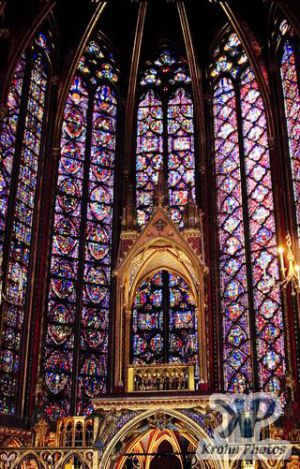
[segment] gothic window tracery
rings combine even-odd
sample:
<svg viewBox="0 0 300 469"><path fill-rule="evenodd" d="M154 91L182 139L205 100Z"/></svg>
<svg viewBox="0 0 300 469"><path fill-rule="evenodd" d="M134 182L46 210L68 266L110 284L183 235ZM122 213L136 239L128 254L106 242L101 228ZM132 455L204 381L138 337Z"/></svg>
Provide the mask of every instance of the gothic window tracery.
<svg viewBox="0 0 300 469"><path fill-rule="evenodd" d="M81 58L66 102L61 140L61 155L59 163L49 278L49 289L47 303L45 349L43 362L45 383L47 392L44 401L45 412L50 420L73 413L83 415L91 411L90 399L106 392L109 315L110 301L111 258L114 186L117 110L117 93L118 71L114 57L110 50L99 37L90 42Z"/></svg>
<svg viewBox="0 0 300 469"><path fill-rule="evenodd" d="M2 391L0 398L0 412L6 414L17 414L18 389L17 382L25 354L20 352L26 348L24 332L26 328L27 317L26 304L29 291L32 256L33 231L38 195L38 184L42 159L43 141L43 133L45 129L45 111L50 69L50 57L52 53L52 46L48 35L39 31L17 63L9 90L7 102L7 113L3 121L0 138L1 157L0 168L0 203L1 211L0 234L0 272L2 309L1 314L0 385Z"/></svg>
<svg viewBox="0 0 300 469"><path fill-rule="evenodd" d="M142 281L136 293L133 305L131 348L132 356L132 361L134 365L173 363L182 364L192 364L198 367L198 348L197 321L195 301L189 287L184 279L177 274L163 270Z"/></svg>
<svg viewBox="0 0 300 469"><path fill-rule="evenodd" d="M250 389L255 375L258 372L258 385L260 389L279 392L285 370L284 345L284 331L280 291L278 283L279 276L276 247L276 230L265 109L255 76L237 35L233 33L226 36L215 51L210 73L213 87L214 142L215 152L214 168L216 181L219 255L219 276L223 325L223 344L225 389L232 391Z"/></svg>
<svg viewBox="0 0 300 469"><path fill-rule="evenodd" d="M53 49L51 34L38 32L15 66L0 135L0 347L0 414L21 416L21 392L28 408L34 406L34 398L25 394L40 365L43 382L43 408L48 419L53 422L59 417L92 412L91 399L107 394L109 379L115 388L127 385L116 373L110 379L108 375L109 335L111 303L112 254L119 241L112 227L119 225L114 214L115 188L117 121L119 102L119 72L114 55L100 34L88 44L80 60L66 100L61 137L61 149L54 200L45 202L54 209L51 233L43 233L39 206L44 164L43 153L52 143L47 127L49 81ZM220 303L225 390L232 392L257 388L279 393L284 385L286 344L276 247L277 239L265 103L254 71L237 35L229 32L214 51L208 79L212 89L213 165L215 190L216 226L209 232L216 236L218 273L215 295ZM173 50L165 48L153 60L146 63L139 77L136 122L135 208L131 198L129 205L131 220L137 215L137 226L143 229L153 213L154 191L160 169L164 171L168 188L168 208L171 219L183 229L184 206L196 198L202 189L197 182L197 164L193 98L187 61ZM185 280L177 274L162 270L145 279L138 289L133 303L126 303L126 327L122 338L127 345L125 365L177 364L194 364L199 385L199 348L201 358L195 302ZM286 118L282 126L290 165L285 183L290 186L294 209L292 226L296 225L300 237L300 68L299 41L285 19L279 25L276 41L278 92L276 106ZM33 298L34 276L40 266L36 260L41 236L45 236L50 247L45 276L45 303L41 344L41 363L31 366L29 341L38 340L29 334L32 327L30 302ZM127 254L136 232L131 222L124 250ZM202 263L204 256L193 238L188 239ZM28 366L27 383L18 386ZM57 110L51 111L51 123L55 120ZM215 308L208 303L209 313ZM111 363L117 354L113 350Z"/></svg>
<svg viewBox="0 0 300 469"><path fill-rule="evenodd" d="M188 202L188 194L191 189L193 198L195 201L195 170L193 105L190 86L191 79L185 62L167 49L161 53L157 59L147 64L140 80L140 95L137 114L136 183L136 194L137 220L138 226L143 227L148 220L152 211L153 201L153 189L158 180L158 175L160 168L164 170L168 182L170 213L172 220L182 226L183 207Z"/></svg>

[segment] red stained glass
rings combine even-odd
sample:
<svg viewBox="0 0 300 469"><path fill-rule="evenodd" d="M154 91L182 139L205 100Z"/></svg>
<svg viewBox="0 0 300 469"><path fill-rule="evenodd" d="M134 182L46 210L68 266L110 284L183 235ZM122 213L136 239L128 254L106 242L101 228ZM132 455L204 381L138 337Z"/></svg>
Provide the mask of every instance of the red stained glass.
<svg viewBox="0 0 300 469"><path fill-rule="evenodd" d="M138 225L143 226L147 221L151 213L151 207L153 204L153 189L158 180L158 173L163 164L163 125L162 104L152 89L140 100L138 111L137 150L136 175L136 187L137 197L136 201Z"/></svg>
<svg viewBox="0 0 300 469"><path fill-rule="evenodd" d="M63 125L54 222L47 320L46 350L44 360L44 377L47 390L44 405L45 414L53 421L59 415L67 415L73 407L73 412L92 411L90 399L106 392L111 263L112 222L113 218L113 193L115 158L117 101L114 87L101 82L107 79L113 83L117 82L118 72L112 57L105 45L97 41L92 41L81 58L76 76L73 81L66 104ZM62 349L69 352L64 358L64 365L58 363L53 371L46 354L56 354ZM76 385L77 392L76 399L71 397L71 389ZM79 354L74 348L75 342L79 343ZM91 137L87 145L88 132Z"/></svg>
<svg viewBox="0 0 300 469"><path fill-rule="evenodd" d="M245 239L243 217L241 178L238 143L236 100L232 81L223 77L215 86L214 103L215 149L215 171L217 191L218 218L219 234L220 290L222 301L224 348L224 377L227 389L233 391L239 386L244 388L250 384L252 380L250 334L247 281L246 274ZM237 353L241 351L236 367L233 363L233 358ZM231 366L225 365L231 361Z"/></svg>
<svg viewBox="0 0 300 469"><path fill-rule="evenodd" d="M283 52L281 62L281 75L284 98L285 110L287 125L291 169L293 185L294 201L296 208L296 213L298 229L298 235L300 238L300 186L299 182L300 174L300 94L298 76L296 66L296 52L299 56L299 50L296 50L287 38L284 43L283 48Z"/></svg>
<svg viewBox="0 0 300 469"><path fill-rule="evenodd" d="M143 74L140 83L142 89L146 87L146 91L142 91L138 109L137 122L136 192L137 222L140 227L144 226L152 212L153 200L153 189L158 180L159 169L163 168L168 180L170 212L171 218L182 227L183 207L187 203L190 189L192 192L192 197L195 198L195 174L193 104L190 94L189 85L191 81L185 63L165 49L154 62L151 68L147 68Z"/></svg>
<svg viewBox="0 0 300 469"><path fill-rule="evenodd" d="M195 306L195 300L186 282L180 276L165 271L161 271L143 281L137 290L133 304L131 344L132 356L132 363L137 364L172 363L183 364L193 364L195 368L195 377L197 383L199 371L199 358L197 326L197 320Z"/></svg>
<svg viewBox="0 0 300 469"><path fill-rule="evenodd" d="M4 120L0 140L2 159L0 167L0 198L1 212L0 235L1 267L1 279L4 292L9 303L3 302L3 308L2 347L0 353L0 387L4 386L5 391L0 398L0 412L8 414L14 414L16 410L17 389L16 380L21 362L19 355L21 350L24 328L20 326L24 322L26 297L28 290L28 279L31 256L31 248L33 219L37 194L38 175L41 161L41 139L44 122L44 113L49 69L47 53L49 53L48 38L41 33L33 40L31 45L18 62L10 88L7 102L8 112ZM9 247L6 253L7 263L6 275L3 279L3 246L9 241ZM21 144L17 140L17 133L19 126L24 127ZM12 228L4 231L9 217ZM13 199L13 205L10 213L8 213L8 206ZM20 108L27 110L21 118L20 114Z"/></svg>
<svg viewBox="0 0 300 469"><path fill-rule="evenodd" d="M285 369L284 333L281 297L277 281L279 277L276 250L276 234L266 117L264 106L255 77L236 34L232 34L223 40L223 48L219 49L214 63L211 69L211 76L215 80L214 103L215 129L215 170L217 185L217 202L218 210L221 307L223 318L224 342L224 377L226 389L233 391L250 389L253 381L253 373L251 356L255 347L258 360L258 382L260 389L279 393ZM255 314L255 336L251 338L249 314ZM239 131L238 121L243 128Z"/></svg>

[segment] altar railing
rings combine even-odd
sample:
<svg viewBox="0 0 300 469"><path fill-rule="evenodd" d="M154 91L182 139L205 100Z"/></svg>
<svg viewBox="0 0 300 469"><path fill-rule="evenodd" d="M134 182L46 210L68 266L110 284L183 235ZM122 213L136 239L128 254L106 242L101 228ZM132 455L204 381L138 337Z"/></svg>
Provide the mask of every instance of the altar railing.
<svg viewBox="0 0 300 469"><path fill-rule="evenodd" d="M195 391L194 365L162 364L155 364L153 365L133 365L128 367L128 372L127 391L129 392L178 391Z"/></svg>

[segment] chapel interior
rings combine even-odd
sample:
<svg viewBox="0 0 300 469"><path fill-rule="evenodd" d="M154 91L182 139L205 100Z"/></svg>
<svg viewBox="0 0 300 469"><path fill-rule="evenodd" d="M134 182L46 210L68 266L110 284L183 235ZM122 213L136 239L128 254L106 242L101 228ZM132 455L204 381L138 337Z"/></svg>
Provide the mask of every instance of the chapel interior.
<svg viewBox="0 0 300 469"><path fill-rule="evenodd" d="M0 469L11 469L300 469L300 24L300 0L9 0L0 2ZM261 391L275 397L282 407L277 419L262 430L261 437L290 442L290 457L230 458L213 453L209 458L197 458L198 444L214 437L223 417L212 405L211 395L248 396Z"/></svg>

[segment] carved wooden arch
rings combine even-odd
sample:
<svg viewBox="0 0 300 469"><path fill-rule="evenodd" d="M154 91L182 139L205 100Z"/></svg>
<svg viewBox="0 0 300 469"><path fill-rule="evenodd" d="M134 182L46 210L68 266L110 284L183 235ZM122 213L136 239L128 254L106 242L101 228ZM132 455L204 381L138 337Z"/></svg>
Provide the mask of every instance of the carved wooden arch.
<svg viewBox="0 0 300 469"><path fill-rule="evenodd" d="M127 384L127 369L130 358L130 342L132 305L138 286L148 276L162 270L170 271L182 277L187 283L195 299L198 325L200 383L207 383L207 360L206 353L208 349L206 329L205 306L205 280L207 269L204 264L203 252L192 247L189 241L201 237L202 233L196 230L179 232L178 228L169 218L164 208L158 207L150 221L140 235L136 232L126 232L121 234L121 249L117 266L115 271L116 283L115 343L117 352L115 362L115 387L122 387Z"/></svg>

